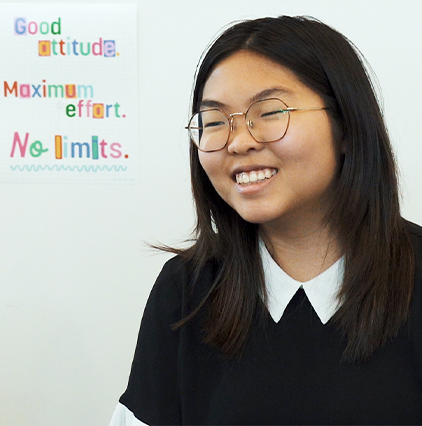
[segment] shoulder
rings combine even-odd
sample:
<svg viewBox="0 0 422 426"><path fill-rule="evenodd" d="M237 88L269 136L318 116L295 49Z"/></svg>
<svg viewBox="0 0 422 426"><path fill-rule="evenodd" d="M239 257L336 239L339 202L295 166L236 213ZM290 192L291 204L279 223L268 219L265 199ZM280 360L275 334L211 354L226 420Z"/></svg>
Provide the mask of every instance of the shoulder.
<svg viewBox="0 0 422 426"><path fill-rule="evenodd" d="M415 252L416 262L416 267L422 268L422 227L414 223L407 221L405 221L406 228L408 232L411 239L413 248Z"/></svg>
<svg viewBox="0 0 422 426"><path fill-rule="evenodd" d="M179 255L172 258L165 263L154 285L149 298L149 305L161 304L165 300L169 304L174 303L184 307L182 314L186 315L189 306L192 307L200 303L214 281L217 275L219 267L217 263L211 261L207 263L202 267L195 267L191 261L184 259Z"/></svg>
<svg viewBox="0 0 422 426"><path fill-rule="evenodd" d="M422 227L416 224L409 221L405 221L405 224L407 229L411 236L417 239L421 240L422 238Z"/></svg>
<svg viewBox="0 0 422 426"><path fill-rule="evenodd" d="M413 309L412 307L413 317L417 314L416 329L421 331L420 325L422 318L420 316L422 313L422 227L418 225L411 222L406 221L406 228L411 239L412 244L414 252L415 265L414 278L414 284L412 301Z"/></svg>
<svg viewBox="0 0 422 426"><path fill-rule="evenodd" d="M156 281L171 283L182 293L186 286L190 287L194 282L197 283L206 282L213 278L218 268L217 262L209 261L202 267L196 267L191 261L184 259L180 255L176 255L165 263Z"/></svg>
<svg viewBox="0 0 422 426"><path fill-rule="evenodd" d="M186 263L181 257L178 255L165 262L154 286L161 285L172 286L180 292L182 289L184 281L188 280L191 275L190 269Z"/></svg>

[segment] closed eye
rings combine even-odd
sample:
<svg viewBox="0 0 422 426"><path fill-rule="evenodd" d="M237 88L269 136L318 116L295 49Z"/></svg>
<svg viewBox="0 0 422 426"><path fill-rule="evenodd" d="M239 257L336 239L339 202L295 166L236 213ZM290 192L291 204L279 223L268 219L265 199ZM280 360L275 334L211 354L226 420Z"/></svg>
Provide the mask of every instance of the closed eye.
<svg viewBox="0 0 422 426"><path fill-rule="evenodd" d="M288 111L282 110L274 110L276 111L271 111L261 114L261 118L263 118L273 116L280 114L284 114Z"/></svg>
<svg viewBox="0 0 422 426"><path fill-rule="evenodd" d="M215 127L224 125L226 124L222 121L217 121L213 122L205 123L204 128L213 127Z"/></svg>

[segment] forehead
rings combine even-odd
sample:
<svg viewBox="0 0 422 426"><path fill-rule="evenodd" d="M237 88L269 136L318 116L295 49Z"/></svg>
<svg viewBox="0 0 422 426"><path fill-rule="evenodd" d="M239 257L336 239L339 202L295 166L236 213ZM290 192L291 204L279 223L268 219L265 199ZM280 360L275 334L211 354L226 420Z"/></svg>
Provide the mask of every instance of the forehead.
<svg viewBox="0 0 422 426"><path fill-rule="evenodd" d="M267 57L247 50L243 50L233 54L216 65L206 81L203 92L202 101L206 103L211 102L217 102L232 107L242 104L246 106L257 98L261 98L274 96L283 99L287 104L318 95L307 86L301 82L295 74L287 68Z"/></svg>

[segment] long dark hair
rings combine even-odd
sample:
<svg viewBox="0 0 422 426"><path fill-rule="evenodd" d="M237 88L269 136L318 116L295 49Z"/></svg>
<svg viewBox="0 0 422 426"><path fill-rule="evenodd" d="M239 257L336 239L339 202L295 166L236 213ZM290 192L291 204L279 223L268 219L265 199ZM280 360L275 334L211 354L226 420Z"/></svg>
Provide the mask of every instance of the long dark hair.
<svg viewBox="0 0 422 426"><path fill-rule="evenodd" d="M413 250L400 211L396 165L381 111L370 79L362 62L361 56L349 41L337 31L313 18L281 16L277 18L263 18L239 23L226 30L211 46L204 56L197 71L191 111L197 111L205 83L216 65L235 52L245 49L262 54L288 68L305 84L321 96L329 110L339 153L343 149L335 196L326 219L329 227L338 237L345 256L345 275L339 294L341 305L333 320L348 343L343 358L348 361L364 361L396 335L408 316L413 284L414 264ZM265 286L258 246L259 226L243 220L216 192L199 162L197 149L192 142L190 152L192 187L197 215L194 245L188 250L175 250L191 263L197 274L209 261L220 263L219 274L202 302L209 302L209 317L206 341L214 345L230 356L239 354L246 341L254 313L259 305L265 304ZM202 303L178 325L186 322L202 307Z"/></svg>

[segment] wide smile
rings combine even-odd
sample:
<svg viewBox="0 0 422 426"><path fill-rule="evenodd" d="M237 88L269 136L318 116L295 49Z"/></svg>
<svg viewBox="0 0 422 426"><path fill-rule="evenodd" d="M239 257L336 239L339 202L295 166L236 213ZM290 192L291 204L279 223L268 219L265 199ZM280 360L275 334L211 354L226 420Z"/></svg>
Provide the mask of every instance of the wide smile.
<svg viewBox="0 0 422 426"><path fill-rule="evenodd" d="M266 168L262 169L249 171L243 171L235 174L234 176L236 183L242 186L247 186L258 183L263 182L272 178L277 174L278 170L273 168Z"/></svg>

